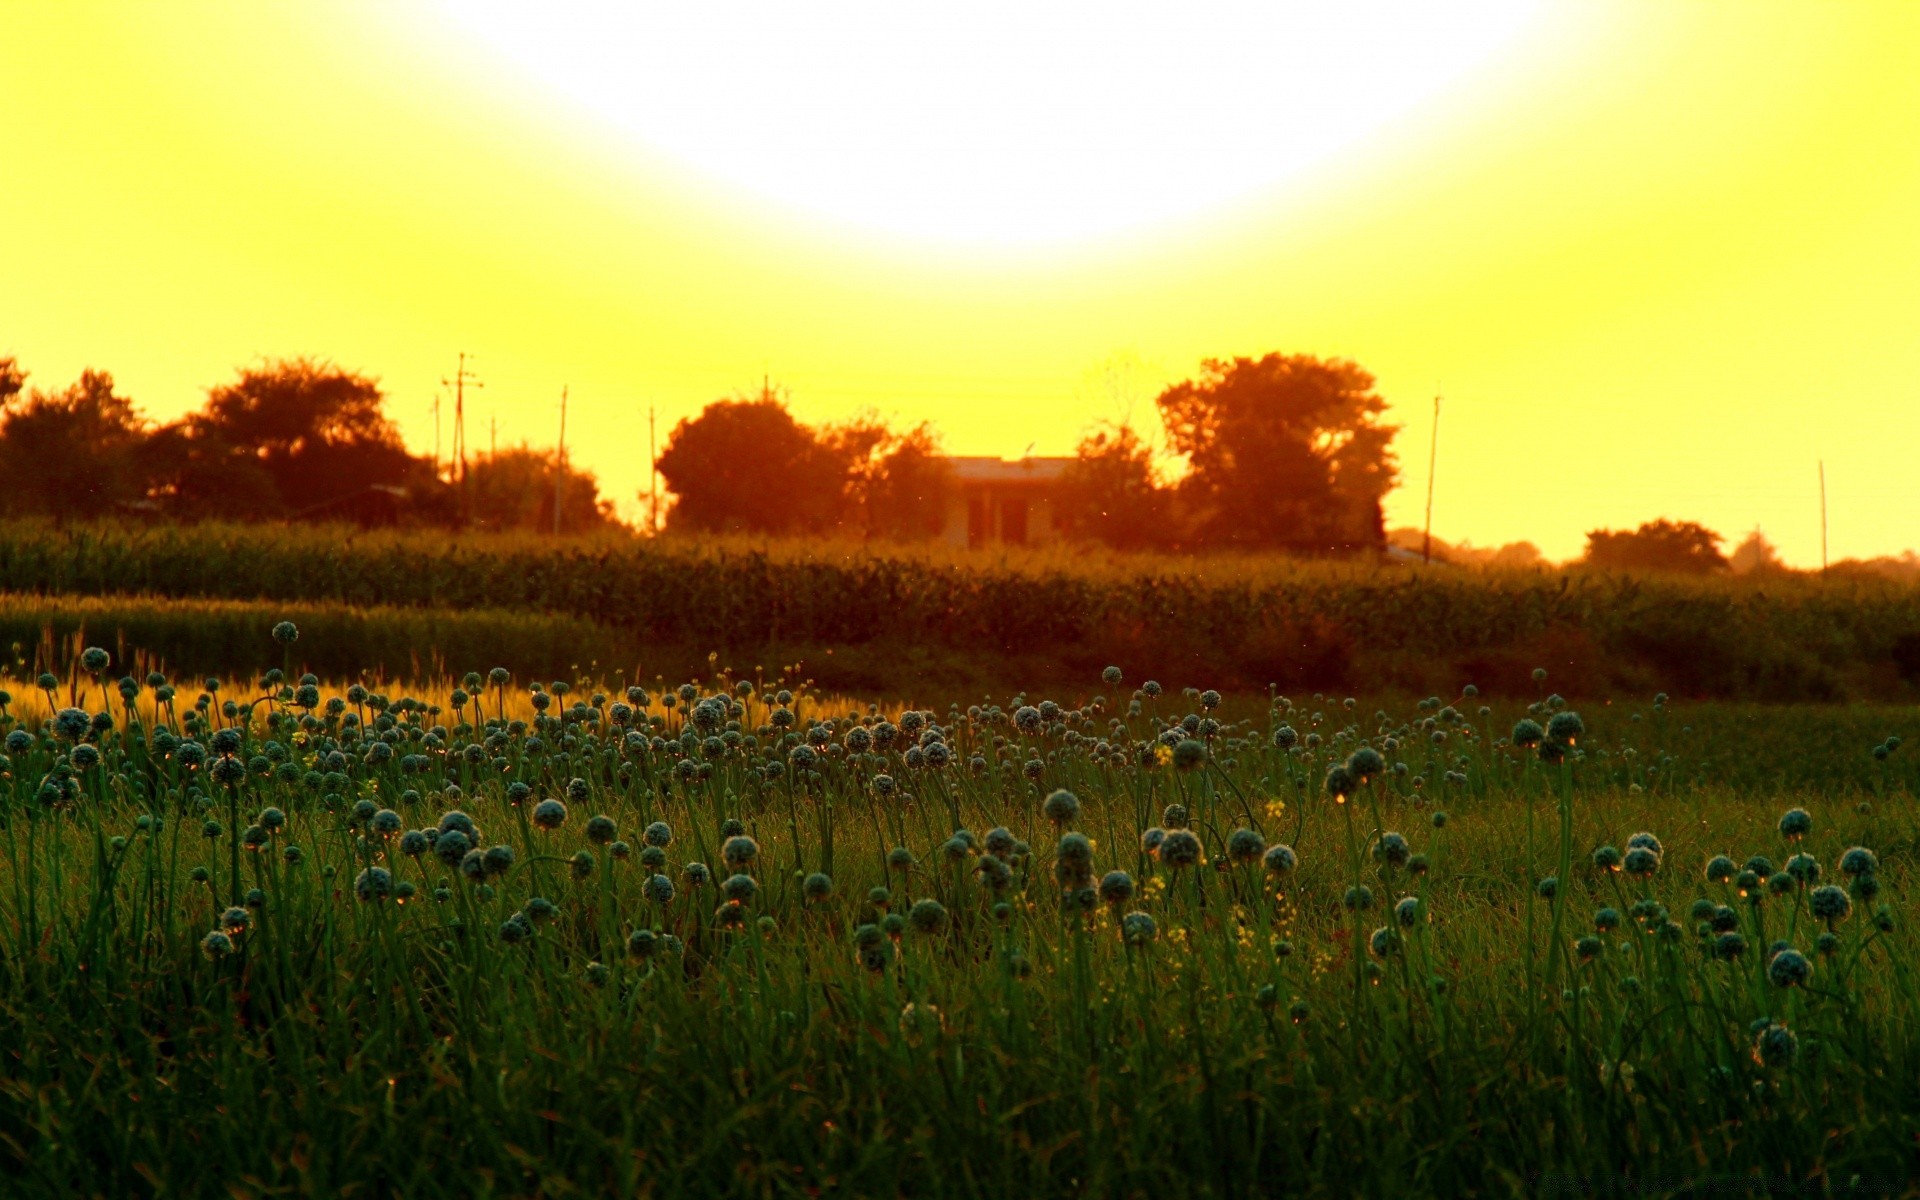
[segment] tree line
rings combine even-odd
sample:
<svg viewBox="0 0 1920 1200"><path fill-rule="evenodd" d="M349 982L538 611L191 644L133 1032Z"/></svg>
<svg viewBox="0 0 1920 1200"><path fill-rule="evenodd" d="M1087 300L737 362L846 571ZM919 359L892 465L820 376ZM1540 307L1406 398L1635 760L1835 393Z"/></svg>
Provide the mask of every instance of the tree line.
<svg viewBox="0 0 1920 1200"><path fill-rule="evenodd" d="M592 475L558 462L553 453L521 446L470 457L463 474L453 477L434 460L410 453L385 412L385 395L376 379L312 358L277 359L238 371L237 378L209 389L203 407L172 422L158 423L143 416L106 371L88 370L64 389L32 389L16 359L0 357L0 479L5 479L8 511L70 521L116 515L173 519L292 520L456 524L502 529L552 529L557 502L563 529L580 532L612 525L613 513Z"/></svg>

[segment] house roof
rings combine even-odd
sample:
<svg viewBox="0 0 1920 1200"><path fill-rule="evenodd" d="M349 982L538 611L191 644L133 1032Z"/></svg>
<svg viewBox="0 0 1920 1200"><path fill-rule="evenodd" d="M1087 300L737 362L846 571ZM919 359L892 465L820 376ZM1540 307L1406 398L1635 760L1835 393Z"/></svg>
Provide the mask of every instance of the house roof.
<svg viewBox="0 0 1920 1200"><path fill-rule="evenodd" d="M1066 457L1029 457L1013 460L992 457L950 456L946 459L957 482L966 483L1051 483L1059 480L1074 459Z"/></svg>

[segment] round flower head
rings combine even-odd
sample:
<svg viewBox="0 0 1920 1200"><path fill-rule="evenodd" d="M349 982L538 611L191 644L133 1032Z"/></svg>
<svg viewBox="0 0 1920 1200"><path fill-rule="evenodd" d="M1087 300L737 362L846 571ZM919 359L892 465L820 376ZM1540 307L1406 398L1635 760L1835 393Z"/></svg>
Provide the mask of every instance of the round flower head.
<svg viewBox="0 0 1920 1200"><path fill-rule="evenodd" d="M1291 873L1297 865L1297 856L1290 846L1283 844L1276 844L1268 848L1263 858L1264 867L1269 874L1276 876L1283 876Z"/></svg>
<svg viewBox="0 0 1920 1200"><path fill-rule="evenodd" d="M498 931L499 941L510 945L520 943L533 936L534 931L531 923L523 913L515 912L503 921Z"/></svg>
<svg viewBox="0 0 1920 1200"><path fill-rule="evenodd" d="M886 863L890 871L909 871L915 864L915 859L909 848L902 846L897 846L888 852Z"/></svg>
<svg viewBox="0 0 1920 1200"><path fill-rule="evenodd" d="M1797 1038L1789 1028L1782 1024L1769 1022L1755 1036L1753 1055L1754 1062L1763 1067L1779 1069L1790 1066L1795 1062L1798 1052Z"/></svg>
<svg viewBox="0 0 1920 1200"><path fill-rule="evenodd" d="M1840 860L1840 870L1851 879L1872 873L1877 869L1877 857L1872 851L1864 847L1856 846L1845 851Z"/></svg>
<svg viewBox="0 0 1920 1200"><path fill-rule="evenodd" d="M1659 854L1643 846L1636 846L1628 850L1623 860L1623 868L1629 876L1639 879L1647 879L1656 873L1660 864Z"/></svg>
<svg viewBox="0 0 1920 1200"><path fill-rule="evenodd" d="M1786 948L1773 955L1768 965L1768 977L1775 986L1785 988L1805 985L1811 977L1812 969L1810 961L1797 950Z"/></svg>
<svg viewBox="0 0 1920 1200"><path fill-rule="evenodd" d="M585 834L589 842L598 845L607 845L613 841L617 832L617 826L613 818L603 815L595 815L589 819L585 827Z"/></svg>
<svg viewBox="0 0 1920 1200"><path fill-rule="evenodd" d="M1157 926L1153 917L1148 913L1136 911L1127 914L1122 920L1121 929L1123 940L1127 945L1136 947L1148 945L1157 938Z"/></svg>
<svg viewBox="0 0 1920 1200"><path fill-rule="evenodd" d="M539 829L550 831L557 829L565 822L567 815L567 808L565 803L557 799L550 798L540 802L535 807L532 814L532 821Z"/></svg>
<svg viewBox="0 0 1920 1200"><path fill-rule="evenodd" d="M1205 765L1209 757L1209 753L1205 743L1193 738L1183 738L1174 745L1172 761L1176 769L1185 772L1193 771Z"/></svg>
<svg viewBox="0 0 1920 1200"><path fill-rule="evenodd" d="M706 885L711 881L711 872L705 864L698 862L687 862L683 868L682 874L683 878L689 887L697 889Z"/></svg>
<svg viewBox="0 0 1920 1200"><path fill-rule="evenodd" d="M1135 888L1133 879L1127 872L1120 870L1113 870L1104 875L1099 882L1098 893L1101 900L1116 908L1128 902L1134 896Z"/></svg>
<svg viewBox="0 0 1920 1200"><path fill-rule="evenodd" d="M1553 899L1557 892L1558 884L1558 877L1548 876L1540 880L1537 886L1537 892L1540 897L1546 899Z"/></svg>
<svg viewBox="0 0 1920 1200"><path fill-rule="evenodd" d="M645 844L664 848L670 846L673 840L673 834L667 823L663 821L655 821L646 826L642 834L642 839Z"/></svg>
<svg viewBox="0 0 1920 1200"><path fill-rule="evenodd" d="M1176 803L1167 805L1163 810L1162 825L1168 829L1183 829L1188 826L1189 818L1189 812L1185 805Z"/></svg>
<svg viewBox="0 0 1920 1200"><path fill-rule="evenodd" d="M1186 829L1176 829L1166 834L1159 847L1159 857L1162 862L1176 870L1192 866L1199 862L1202 855L1202 846L1196 835Z"/></svg>
<svg viewBox="0 0 1920 1200"><path fill-rule="evenodd" d="M1647 849L1657 856L1663 856L1663 847L1658 838L1650 832L1643 831L1634 834L1628 839L1627 846L1628 850L1639 848Z"/></svg>
<svg viewBox="0 0 1920 1200"><path fill-rule="evenodd" d="M1598 936L1588 935L1577 939L1575 946L1575 953L1581 961L1588 962L1598 957L1604 948L1604 943Z"/></svg>
<svg viewBox="0 0 1920 1200"><path fill-rule="evenodd" d="M1357 782L1351 772L1344 765L1337 765L1329 769L1325 777L1324 786L1327 795L1337 803L1343 803L1357 791Z"/></svg>
<svg viewBox="0 0 1920 1200"><path fill-rule="evenodd" d="M487 873L493 875L504 875L513 867L517 855L511 846L501 844L488 848L484 855Z"/></svg>
<svg viewBox="0 0 1920 1200"><path fill-rule="evenodd" d="M1829 926L1845 920L1850 915L1852 903L1846 891L1838 886L1829 884L1814 888L1809 897L1809 910L1815 918L1827 922Z"/></svg>
<svg viewBox="0 0 1920 1200"><path fill-rule="evenodd" d="M1409 844L1404 836L1397 832L1389 831L1381 835L1375 847L1376 856L1390 865L1396 867L1405 867L1411 853Z"/></svg>
<svg viewBox="0 0 1920 1200"><path fill-rule="evenodd" d="M1584 723L1578 715L1569 711L1563 711L1554 714L1547 723L1546 733L1549 740L1564 746L1573 746L1584 731Z"/></svg>
<svg viewBox="0 0 1920 1200"><path fill-rule="evenodd" d="M752 838L743 834L728 838L722 847L722 857L729 867L737 871L749 868L757 857L760 849L757 842Z"/></svg>
<svg viewBox="0 0 1920 1200"><path fill-rule="evenodd" d="M391 837L401 832L404 823L399 813L390 809L380 809L374 813L369 823L370 832L381 837Z"/></svg>
<svg viewBox="0 0 1920 1200"><path fill-rule="evenodd" d="M1712 952L1714 957L1722 961L1732 961L1740 957L1746 950L1746 940L1739 932L1730 930L1719 933L1712 944Z"/></svg>
<svg viewBox="0 0 1920 1200"><path fill-rule="evenodd" d="M391 894L393 882L389 871L379 866L369 866L358 874L354 886L356 897L363 902L374 902L382 900Z"/></svg>
<svg viewBox="0 0 1920 1200"><path fill-rule="evenodd" d="M1004 860L1012 855L1017 839L1008 829L1002 826L997 826L987 832L984 839L984 848L988 854Z"/></svg>
<svg viewBox="0 0 1920 1200"><path fill-rule="evenodd" d="M1766 889L1770 894L1783 896L1795 891L1796 883L1794 876L1785 871L1780 871L1771 876L1766 882Z"/></svg>
<svg viewBox="0 0 1920 1200"><path fill-rule="evenodd" d="M944 930L948 921L948 915L945 908L939 901L929 897L918 900L911 907L907 916L908 922L915 931L924 934L937 934Z"/></svg>
<svg viewBox="0 0 1920 1200"><path fill-rule="evenodd" d="M757 885L751 875L735 874L726 879L722 885L722 893L728 900L743 904L753 899L757 891Z"/></svg>
<svg viewBox="0 0 1920 1200"><path fill-rule="evenodd" d="M221 918L221 925L232 935L237 936L246 932L252 924L252 915L245 908L235 906L225 910Z"/></svg>
<svg viewBox="0 0 1920 1200"><path fill-rule="evenodd" d="M834 883L830 876L822 872L812 872L803 880L802 892L807 900L816 903L824 900L830 896L834 889Z"/></svg>
<svg viewBox="0 0 1920 1200"><path fill-rule="evenodd" d="M1604 871L1616 871L1622 868L1623 856L1619 849L1611 845L1603 845L1594 851L1592 855L1592 862L1595 867Z"/></svg>
<svg viewBox="0 0 1920 1200"><path fill-rule="evenodd" d="M1806 810L1797 807L1788 810L1779 820L1778 829L1782 837L1791 842L1797 842L1806 836L1812 829L1812 818Z"/></svg>
<svg viewBox="0 0 1920 1200"><path fill-rule="evenodd" d="M1386 768L1385 760L1379 751L1370 746L1363 746L1353 752L1346 764L1348 770L1357 783L1363 786L1384 772Z"/></svg>
<svg viewBox="0 0 1920 1200"><path fill-rule="evenodd" d="M1257 831L1247 828L1238 828L1229 835L1227 846L1227 855L1230 861L1241 864L1248 864L1258 861L1266 850L1266 839Z"/></svg>
<svg viewBox="0 0 1920 1200"><path fill-rule="evenodd" d="M226 932L217 929L208 933L202 940L200 944L202 954L210 961L218 961L230 955L234 948L232 940Z"/></svg>
<svg viewBox="0 0 1920 1200"><path fill-rule="evenodd" d="M1394 914L1399 924L1404 927L1411 927L1418 923L1422 910L1422 904L1418 897L1409 895L1403 897L1395 903Z"/></svg>
<svg viewBox="0 0 1920 1200"><path fill-rule="evenodd" d="M1167 835L1165 830L1156 826L1143 831L1141 838L1141 848L1144 853L1151 855L1157 853Z"/></svg>
<svg viewBox="0 0 1920 1200"><path fill-rule="evenodd" d="M657 905L665 905L671 902L675 895L675 888L672 880L663 873L649 876L642 889L648 900Z"/></svg>
<svg viewBox="0 0 1920 1200"><path fill-rule="evenodd" d="M1291 726L1283 724L1275 729L1271 736L1272 745L1277 749L1284 752L1290 750L1298 744L1298 734Z"/></svg>
<svg viewBox="0 0 1920 1200"><path fill-rule="evenodd" d="M1791 857L1785 865L1785 872L1801 885L1810 886L1819 880L1821 869L1817 859L1807 853L1798 853Z"/></svg>
<svg viewBox="0 0 1920 1200"><path fill-rule="evenodd" d="M1374 930L1369 939L1369 948L1373 955L1379 958L1386 958L1397 954L1401 951L1402 942L1400 934L1392 926L1384 926Z"/></svg>
<svg viewBox="0 0 1920 1200"><path fill-rule="evenodd" d="M478 830L470 817L462 811L454 810L443 814L436 826L443 834L452 831L459 831L471 842L477 842L479 838Z"/></svg>
<svg viewBox="0 0 1920 1200"><path fill-rule="evenodd" d="M459 867L464 859L474 848L467 835L459 829L442 829L432 844L434 855L450 868Z"/></svg>
<svg viewBox="0 0 1920 1200"><path fill-rule="evenodd" d="M539 895L529 899L523 908L524 914L531 923L537 926L549 924L558 916L558 907L550 900Z"/></svg>
<svg viewBox="0 0 1920 1200"><path fill-rule="evenodd" d="M1610 907L1605 907L1596 911L1594 918L1594 924L1596 931L1603 934L1611 932L1617 929L1621 922L1621 916L1618 911Z"/></svg>
<svg viewBox="0 0 1920 1200"><path fill-rule="evenodd" d="M484 880L488 874L486 852L477 848L469 851L459 860L458 868L463 876L469 880L476 882Z"/></svg>
<svg viewBox="0 0 1920 1200"><path fill-rule="evenodd" d="M1102 675L1103 682L1110 686L1119 684L1122 679L1122 673L1120 667L1113 665L1109 665L1103 670Z"/></svg>
<svg viewBox="0 0 1920 1200"><path fill-rule="evenodd" d="M1350 911L1362 911L1370 909L1373 903L1373 894L1370 888L1364 885L1358 885L1347 888L1343 898L1343 905Z"/></svg>
<svg viewBox="0 0 1920 1200"><path fill-rule="evenodd" d="M1080 810L1080 801L1071 791L1061 789L1053 792L1046 798L1043 807L1043 814L1057 827L1067 825L1076 818Z"/></svg>
<svg viewBox="0 0 1920 1200"><path fill-rule="evenodd" d="M1723 884L1733 879L1737 872L1737 867L1733 860L1725 855L1716 855L1705 865L1705 878L1710 882Z"/></svg>
<svg viewBox="0 0 1920 1200"><path fill-rule="evenodd" d="M1523 718L1514 725L1510 738L1511 742L1516 748L1529 749L1538 746L1545 737L1545 731L1538 722L1530 718Z"/></svg>
<svg viewBox="0 0 1920 1200"><path fill-rule="evenodd" d="M984 856L979 860L974 869L981 877L983 884L996 893L1003 891L1012 884L1012 870L1006 860L990 854ZM883 905L888 901L884 900L874 902L878 905ZM887 889L873 889L878 892L885 892Z"/></svg>

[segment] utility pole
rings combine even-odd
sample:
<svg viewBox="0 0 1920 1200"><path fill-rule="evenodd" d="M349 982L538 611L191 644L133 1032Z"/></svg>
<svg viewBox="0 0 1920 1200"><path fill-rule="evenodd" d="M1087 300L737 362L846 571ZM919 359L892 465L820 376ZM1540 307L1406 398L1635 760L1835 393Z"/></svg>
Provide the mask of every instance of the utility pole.
<svg viewBox="0 0 1920 1200"><path fill-rule="evenodd" d="M490 411L489 422L489 454L490 458L497 456L497 416Z"/></svg>
<svg viewBox="0 0 1920 1200"><path fill-rule="evenodd" d="M566 470L566 456L565 441L568 389L564 384L560 401L560 417L559 438L555 461L555 482L553 531L556 536L562 532L562 508Z"/></svg>
<svg viewBox="0 0 1920 1200"><path fill-rule="evenodd" d="M442 379L443 386L452 386L455 391L452 456L455 480L461 491L461 513L463 520L467 513L466 458L467 446L464 429L464 390L469 386L480 388L485 386L466 366L467 352L461 351L459 356L456 374L452 379Z"/></svg>
<svg viewBox="0 0 1920 1200"><path fill-rule="evenodd" d="M1441 397L1436 395L1433 403L1434 409L1433 422L1430 439L1430 455L1428 489L1427 493L1423 539L1423 563L1431 564L1431 523L1433 507L1435 472L1437 464L1437 432L1441 406Z"/></svg>
<svg viewBox="0 0 1920 1200"><path fill-rule="evenodd" d="M441 458L441 421L442 393L437 392L432 403L431 408L435 425L435 435L433 455L433 465L434 475L438 476Z"/></svg>
<svg viewBox="0 0 1920 1200"><path fill-rule="evenodd" d="M1819 460L1819 469L1822 562L1822 573L1826 573L1828 566L1828 520L1826 488L1824 470L1824 460Z"/></svg>

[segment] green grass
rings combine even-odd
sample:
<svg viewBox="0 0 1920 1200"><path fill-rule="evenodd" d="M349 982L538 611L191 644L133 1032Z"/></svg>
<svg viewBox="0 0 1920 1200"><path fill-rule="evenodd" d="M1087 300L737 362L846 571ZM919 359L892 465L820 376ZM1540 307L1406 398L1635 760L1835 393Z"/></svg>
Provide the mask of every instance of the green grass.
<svg viewBox="0 0 1920 1200"><path fill-rule="evenodd" d="M0 591L37 596L51 620L76 597L145 598L140 602L214 600L321 609L338 606L499 613L555 622L548 641L570 646L581 623L609 632L600 645L641 648L648 673L701 663L710 651L737 665L802 662L825 686L874 693L1071 684L1120 661L1145 674L1247 689L1437 692L1471 679L1491 695L1528 696L1532 668L1545 664L1567 696L1645 695L1661 687L1678 695L1773 701L1912 700L1920 683L1920 586L1852 576L1751 579L1633 578L1576 570L1494 571L1302 562L1270 557L1127 557L1089 551L972 554L933 547L626 538L576 540L252 526L58 526L16 521L0 526ZM195 669L246 670L252 663L213 656L187 659ZM187 647L192 635L154 620L147 631ZM93 630L102 645L119 627Z"/></svg>
<svg viewBox="0 0 1920 1200"><path fill-rule="evenodd" d="M1506 744L1524 703L1414 703L1234 697L1207 713L1192 693L1130 698L1131 685L1082 689L1035 729L1011 719L1027 697L931 715L954 761L935 767L892 747L845 750L880 718L863 704L710 678L697 693L740 695L738 745L681 747L687 709L652 691L631 746L611 698L577 687L541 712L525 686L483 686L456 712L449 683L308 710L279 685L225 684L198 714L189 683L167 704L146 686L125 704L106 676L10 685L0 887L0 1178L14 1195L1232 1195L1286 1191L1331 1194L1886 1194L1920 1173L1920 1001L1909 929L1919 828L1911 747L1870 753L1920 732L1911 708L1597 707L1562 765ZM1803 883L1751 902L1701 873L1710 856L1803 853L1853 898L1825 953ZM406 830L463 810L514 862L479 882L387 835L365 813L391 807ZM1269 875L1258 860L1179 868L1141 846L1177 803L1211 859L1244 827L1297 852L1295 870ZM719 895L728 819L755 838L754 895L735 913ZM1644 880L1598 868L1591 853L1644 829L1664 843L1658 870ZM1730 962L1709 953L1689 909L1700 898L1729 905L1747 950ZM1321 781L1364 744L1382 752L1386 772L1337 803ZM1189 715L1223 722L1167 765L1138 748ZM82 752L46 718L74 703L112 716ZM1768 945L1778 937L1813 963L1804 987L1770 983ZM229 953L208 958L202 941L253 888L259 895ZM1793 1062L1761 1063L1752 1026L1772 1020L1793 1033ZM646 827L670 826L661 868L675 895L649 899ZM1117 869L1135 885L1122 903L1079 896ZM215 749L236 737L233 780L176 741ZM1589 962L1579 952L1601 906L1621 914ZM1839 864L1853 844L1875 849L1878 869L1850 881ZM1812 814L1811 834L1790 844L1776 826L1790 804ZM355 899L373 867L391 872L388 899ZM828 746L803 770L792 747L816 727ZM540 829L534 803L564 795L565 822ZM1147 914L1157 936L1129 946L1121 918ZM1081 803L1057 826L1043 805L1061 787ZM593 815L611 817L625 854L588 835ZM1402 930L1392 953L1365 951L1378 928ZM1070 827L1093 841L1085 868L1062 835ZM1385 852L1399 831L1426 870ZM995 827L1022 847L987 861ZM691 887L686 863L708 864L714 880ZM831 894L808 898L812 873L830 876ZM249 835L274 807L285 827Z"/></svg>

